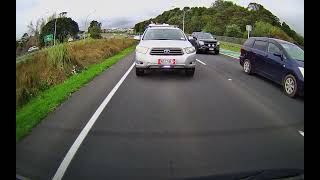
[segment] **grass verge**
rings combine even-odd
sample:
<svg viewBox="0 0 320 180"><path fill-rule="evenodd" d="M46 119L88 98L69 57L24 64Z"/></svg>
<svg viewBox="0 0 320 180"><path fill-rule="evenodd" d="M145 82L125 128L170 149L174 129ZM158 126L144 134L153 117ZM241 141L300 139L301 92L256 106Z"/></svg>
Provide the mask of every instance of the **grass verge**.
<svg viewBox="0 0 320 180"><path fill-rule="evenodd" d="M241 45L239 44L232 43L228 42L220 41L220 48L236 52L239 52L240 54Z"/></svg>
<svg viewBox="0 0 320 180"><path fill-rule="evenodd" d="M101 63L92 65L88 67L88 69L78 74L72 76L66 80L62 83L57 85L42 92L36 97L28 102L28 103L21 108L16 111L16 143L20 140L31 131L32 128L36 125L51 112L64 101L74 92L91 80L106 69L111 66L130 53L135 49L135 45L125 49L119 53L112 57L108 58Z"/></svg>

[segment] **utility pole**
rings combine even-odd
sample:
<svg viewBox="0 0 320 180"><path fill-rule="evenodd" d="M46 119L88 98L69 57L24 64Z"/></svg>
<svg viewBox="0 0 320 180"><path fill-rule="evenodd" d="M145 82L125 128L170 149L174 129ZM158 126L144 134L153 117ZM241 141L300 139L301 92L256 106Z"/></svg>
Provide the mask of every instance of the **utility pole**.
<svg viewBox="0 0 320 180"><path fill-rule="evenodd" d="M87 21L88 17L96 11L95 9L94 11L87 15L85 23L85 27L87 30L88 33L88 28L90 27L87 27ZM85 34L85 38L86 40L86 36Z"/></svg>
<svg viewBox="0 0 320 180"><path fill-rule="evenodd" d="M183 31L184 33L184 29L185 19L185 15L186 11L184 9L183 12L184 10L183 19Z"/></svg>
<svg viewBox="0 0 320 180"><path fill-rule="evenodd" d="M59 13L59 17L55 19L55 23L54 34L54 46L56 41L55 38L56 40L56 27L57 19L61 17L60 16L64 16L64 15L68 13L66 12L62 12L60 13Z"/></svg>
<svg viewBox="0 0 320 180"><path fill-rule="evenodd" d="M183 31L184 33L185 20L185 16L186 12L190 10L190 9L186 11L187 10L182 9L183 11ZM171 6L171 8L176 8L176 6Z"/></svg>

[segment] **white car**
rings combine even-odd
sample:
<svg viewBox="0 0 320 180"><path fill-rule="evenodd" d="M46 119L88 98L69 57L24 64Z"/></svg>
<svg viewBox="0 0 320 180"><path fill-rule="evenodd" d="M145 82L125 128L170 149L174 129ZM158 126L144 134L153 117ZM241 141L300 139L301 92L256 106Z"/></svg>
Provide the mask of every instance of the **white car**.
<svg viewBox="0 0 320 180"><path fill-rule="evenodd" d="M145 31L141 37L135 37L135 39L139 39L140 41L136 48L135 55L135 62L136 76L143 76L146 70L155 69L179 69L185 71L187 76L193 76L195 71L195 62L196 50L189 41L187 37L182 30L176 27L165 24L161 25L150 25Z"/></svg>
<svg viewBox="0 0 320 180"><path fill-rule="evenodd" d="M35 46L33 46L29 48L28 51L29 52L31 52L39 50L39 48Z"/></svg>

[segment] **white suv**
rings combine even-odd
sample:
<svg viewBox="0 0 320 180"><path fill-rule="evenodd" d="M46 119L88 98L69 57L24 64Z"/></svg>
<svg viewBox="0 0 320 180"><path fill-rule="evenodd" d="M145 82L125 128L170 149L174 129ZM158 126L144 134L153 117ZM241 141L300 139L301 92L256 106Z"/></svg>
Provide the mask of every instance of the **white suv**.
<svg viewBox="0 0 320 180"><path fill-rule="evenodd" d="M139 37L140 41L136 48L135 67L137 76L142 76L147 69L177 69L184 70L188 76L193 76L195 69L195 59L196 51L186 36L181 29L168 25L164 24L162 25L150 25L145 31L141 37Z"/></svg>

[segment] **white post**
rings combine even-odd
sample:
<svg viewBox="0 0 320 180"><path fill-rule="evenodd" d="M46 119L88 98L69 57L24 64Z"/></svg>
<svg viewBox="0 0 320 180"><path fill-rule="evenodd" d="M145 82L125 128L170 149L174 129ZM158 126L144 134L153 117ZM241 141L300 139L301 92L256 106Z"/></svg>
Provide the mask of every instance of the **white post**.
<svg viewBox="0 0 320 180"><path fill-rule="evenodd" d="M249 38L249 32L251 31L248 31L248 40Z"/></svg>
<svg viewBox="0 0 320 180"><path fill-rule="evenodd" d="M54 36L54 45L55 45L56 31L56 23L58 18L56 18L55 23Z"/></svg>

